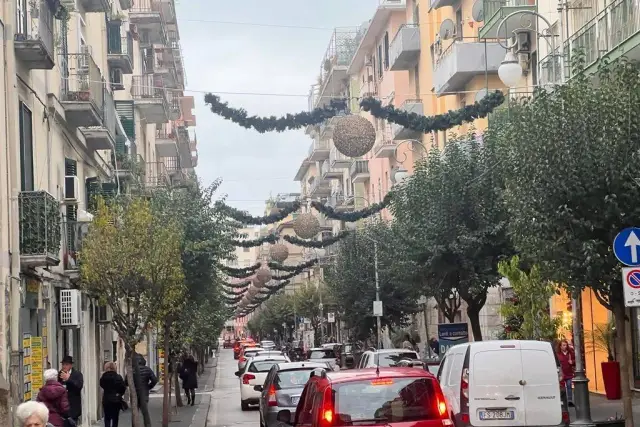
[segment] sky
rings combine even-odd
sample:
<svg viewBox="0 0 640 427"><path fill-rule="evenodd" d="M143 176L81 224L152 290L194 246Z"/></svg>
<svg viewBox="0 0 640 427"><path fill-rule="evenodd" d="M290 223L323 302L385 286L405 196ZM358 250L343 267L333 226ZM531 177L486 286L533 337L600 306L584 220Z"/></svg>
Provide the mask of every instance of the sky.
<svg viewBox="0 0 640 427"><path fill-rule="evenodd" d="M332 27L357 27L372 17L379 0L240 0L232 1L210 0L176 0L180 36L187 78L186 95L194 95L196 102L196 129L199 159L196 171L203 183L209 184L219 177L223 180L218 195L226 194L228 204L256 215L264 213L265 200L279 193L299 192L300 185L292 180L308 151L311 140L301 131L262 134L242 128L211 113L203 102L204 92L214 92L234 107L244 107L251 115L278 116L308 109L307 96L321 69L321 63L332 34ZM256 94L286 94L299 96L277 96ZM315 28L291 28L291 26Z"/></svg>

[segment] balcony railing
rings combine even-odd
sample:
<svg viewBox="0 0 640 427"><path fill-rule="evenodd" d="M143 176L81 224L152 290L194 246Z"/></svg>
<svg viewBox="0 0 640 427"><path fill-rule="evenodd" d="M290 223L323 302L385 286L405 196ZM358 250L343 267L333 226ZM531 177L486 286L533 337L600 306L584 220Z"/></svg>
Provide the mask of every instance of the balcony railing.
<svg viewBox="0 0 640 427"><path fill-rule="evenodd" d="M368 164L368 160L354 160L350 168L350 174L353 179L356 175L366 174L368 177L369 171Z"/></svg>
<svg viewBox="0 0 640 427"><path fill-rule="evenodd" d="M104 103L104 93L105 83L99 68L94 61L87 46L82 53L74 53L63 55L63 63L67 65L68 77L62 76L62 101L77 102L89 102L102 118Z"/></svg>
<svg viewBox="0 0 640 427"><path fill-rule="evenodd" d="M522 20L522 15L517 14L508 19L503 25L501 32L503 34L497 34L497 29L501 22L511 14L516 11L529 10L534 11L537 7L537 0L483 0L484 24L479 30L479 37L483 39L488 38L494 39L500 37L504 37L504 34L512 34L513 30L521 29L523 25Z"/></svg>
<svg viewBox="0 0 640 427"><path fill-rule="evenodd" d="M345 155L339 152L335 146L330 148L329 161L331 167L336 168L349 168L353 158L348 157Z"/></svg>
<svg viewBox="0 0 640 427"><path fill-rule="evenodd" d="M146 170L145 162L141 155L137 154L122 153L118 152L115 155L115 161L113 166L118 174L130 176L142 176L145 174Z"/></svg>
<svg viewBox="0 0 640 427"><path fill-rule="evenodd" d="M170 181L169 176L165 162L147 162L146 165L146 172L145 177L146 185L152 187L161 187L169 185Z"/></svg>
<svg viewBox="0 0 640 427"><path fill-rule="evenodd" d="M162 157L161 159L164 164L166 169L169 174L174 174L181 171L180 160L178 156L174 156L176 157Z"/></svg>
<svg viewBox="0 0 640 427"><path fill-rule="evenodd" d="M60 203L54 196L45 191L24 191L19 193L19 215L21 264L34 267L56 265L60 262L59 255L61 247L61 224Z"/></svg>
<svg viewBox="0 0 640 427"><path fill-rule="evenodd" d="M328 158L330 152L329 141L325 139L314 139L310 145L308 156L308 159L312 161L317 161L324 160Z"/></svg>
<svg viewBox="0 0 640 427"><path fill-rule="evenodd" d="M166 93L169 105L169 120L176 120L180 119L182 115L180 101L180 95L179 97L180 92L175 90L167 89Z"/></svg>
<svg viewBox="0 0 640 427"><path fill-rule="evenodd" d="M399 28L390 45L390 71L408 70L414 67L417 63L420 53L420 27L416 24L405 24Z"/></svg>
<svg viewBox="0 0 640 427"><path fill-rule="evenodd" d="M124 60L129 62L126 64L117 64L126 74L130 74L132 72L134 61L133 37L130 32L126 32L126 37L121 37L120 27L108 26L108 55L117 56L122 56Z"/></svg>
<svg viewBox="0 0 640 427"><path fill-rule="evenodd" d="M54 38L54 2L47 0L35 0L36 7L18 12L14 46L17 58L24 62L28 69L42 69L49 70L54 67L54 57L55 53Z"/></svg>
<svg viewBox="0 0 640 427"><path fill-rule="evenodd" d="M153 74L145 74L147 75L133 76L132 79L132 85L131 94L134 99L161 99L166 111L169 111L170 107L166 89L164 86L163 80L160 76Z"/></svg>

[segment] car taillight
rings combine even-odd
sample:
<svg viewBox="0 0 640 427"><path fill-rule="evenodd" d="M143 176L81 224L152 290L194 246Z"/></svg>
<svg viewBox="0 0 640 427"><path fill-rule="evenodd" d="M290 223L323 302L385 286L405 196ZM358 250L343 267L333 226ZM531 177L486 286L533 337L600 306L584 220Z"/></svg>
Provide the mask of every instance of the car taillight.
<svg viewBox="0 0 640 427"><path fill-rule="evenodd" d="M322 427L328 427L333 425L334 419L334 408L332 396L332 391L330 387L327 387L324 392L323 399L320 416L320 423Z"/></svg>
<svg viewBox="0 0 640 427"><path fill-rule="evenodd" d="M268 392L268 406L278 406L276 395L276 390L274 385L271 385Z"/></svg>
<svg viewBox="0 0 640 427"><path fill-rule="evenodd" d="M244 374L242 378L242 383L245 384L249 384L249 381L255 379L255 376L252 374Z"/></svg>
<svg viewBox="0 0 640 427"><path fill-rule="evenodd" d="M436 407L439 417L442 421L442 426L452 426L453 424L452 420L450 419L446 402L444 395L438 383L434 381L434 385L436 401Z"/></svg>
<svg viewBox="0 0 640 427"><path fill-rule="evenodd" d="M247 359L247 358L243 356L241 357L240 357L239 361L242 362L246 361Z"/></svg>
<svg viewBox="0 0 640 427"><path fill-rule="evenodd" d="M466 399L470 398L469 397L469 372L468 368L464 368L461 377L461 390L462 396Z"/></svg>

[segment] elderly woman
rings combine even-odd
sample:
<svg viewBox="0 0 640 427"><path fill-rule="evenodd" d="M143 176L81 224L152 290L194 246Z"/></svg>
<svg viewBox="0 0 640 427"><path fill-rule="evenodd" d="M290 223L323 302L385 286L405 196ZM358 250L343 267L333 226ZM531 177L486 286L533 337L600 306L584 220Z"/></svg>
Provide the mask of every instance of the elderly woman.
<svg viewBox="0 0 640 427"><path fill-rule="evenodd" d="M37 397L37 401L42 403L48 408L49 414L49 423L54 427L67 427L74 424L64 423L69 414L70 405L66 388L62 384L58 382L58 371L54 369L49 369L44 372L44 385L40 390Z"/></svg>
<svg viewBox="0 0 640 427"><path fill-rule="evenodd" d="M27 402L20 404L16 410L17 423L16 427L46 427L48 422L49 412L46 406L40 402L28 401Z"/></svg>

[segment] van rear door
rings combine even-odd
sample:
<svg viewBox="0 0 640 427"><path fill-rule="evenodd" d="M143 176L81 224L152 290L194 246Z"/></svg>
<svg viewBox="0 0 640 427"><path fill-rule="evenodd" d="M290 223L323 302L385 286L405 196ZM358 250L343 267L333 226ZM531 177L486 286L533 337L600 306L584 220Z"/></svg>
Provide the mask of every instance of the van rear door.
<svg viewBox="0 0 640 427"><path fill-rule="evenodd" d="M523 372L519 341L514 341L507 344L496 344L495 347L486 345L474 352L472 347L469 371L469 418L472 426L526 426L525 405L522 386L519 382Z"/></svg>
<svg viewBox="0 0 640 427"><path fill-rule="evenodd" d="M562 404L555 357L550 344L545 342L529 342L521 343L521 353L523 369L522 379L524 383L523 390L527 425L542 426L554 426L562 423Z"/></svg>

